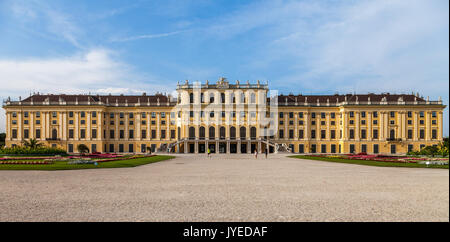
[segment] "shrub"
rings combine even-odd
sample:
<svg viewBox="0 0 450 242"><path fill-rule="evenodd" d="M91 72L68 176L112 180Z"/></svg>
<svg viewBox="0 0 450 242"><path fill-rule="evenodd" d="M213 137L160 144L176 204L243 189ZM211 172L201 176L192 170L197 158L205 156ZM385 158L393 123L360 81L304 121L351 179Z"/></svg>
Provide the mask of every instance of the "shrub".
<svg viewBox="0 0 450 242"><path fill-rule="evenodd" d="M19 154L30 155L40 155L61 154L66 154L65 150L59 148L45 147L30 148L30 147L17 146L17 147L8 148L4 148L0 149L0 154L16 154L21 155Z"/></svg>

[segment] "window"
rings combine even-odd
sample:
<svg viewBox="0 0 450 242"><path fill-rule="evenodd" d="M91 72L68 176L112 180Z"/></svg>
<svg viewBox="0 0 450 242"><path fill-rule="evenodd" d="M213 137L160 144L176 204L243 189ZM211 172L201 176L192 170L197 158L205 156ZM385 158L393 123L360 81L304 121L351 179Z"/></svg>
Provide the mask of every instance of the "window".
<svg viewBox="0 0 450 242"><path fill-rule="evenodd" d="M123 144L119 144L119 153L125 152L124 151L124 145Z"/></svg>
<svg viewBox="0 0 450 242"><path fill-rule="evenodd" d="M300 129L299 132L299 139L303 139L304 137L304 130Z"/></svg>
<svg viewBox="0 0 450 242"><path fill-rule="evenodd" d="M24 139L28 139L29 137L29 130L28 129L24 129Z"/></svg>
<svg viewBox="0 0 450 242"><path fill-rule="evenodd" d="M312 144L311 147L310 153L311 152L312 153L316 153L316 144Z"/></svg>
<svg viewBox="0 0 450 242"><path fill-rule="evenodd" d="M146 139L146 134L147 134L146 130L141 130L141 137L142 139Z"/></svg>
<svg viewBox="0 0 450 242"><path fill-rule="evenodd" d="M436 125L437 123L437 121L436 120L432 120L432 125Z"/></svg>
<svg viewBox="0 0 450 242"><path fill-rule="evenodd" d="M292 130L289 130L289 139L293 139L294 137L294 130L290 129Z"/></svg>
<svg viewBox="0 0 450 242"><path fill-rule="evenodd" d="M436 129L432 129L432 139L437 139L437 130Z"/></svg>
<svg viewBox="0 0 450 242"><path fill-rule="evenodd" d="M325 125L325 121L321 121L321 125Z"/></svg>
<svg viewBox="0 0 450 242"><path fill-rule="evenodd" d="M12 137L13 139L17 139L17 129L12 129Z"/></svg>
<svg viewBox="0 0 450 242"><path fill-rule="evenodd" d="M352 153L355 153L355 145L354 144L350 144L349 149L350 147L350 151L348 152Z"/></svg>
<svg viewBox="0 0 450 242"><path fill-rule="evenodd" d="M395 112L393 111L390 112L390 117L393 118L395 118Z"/></svg>
<svg viewBox="0 0 450 242"><path fill-rule="evenodd" d="M376 125L378 124L377 120L373 120L373 124Z"/></svg>
<svg viewBox="0 0 450 242"><path fill-rule="evenodd" d="M351 111L350 110L349 115L351 118L354 117L354 113L355 112Z"/></svg>
<svg viewBox="0 0 450 242"><path fill-rule="evenodd" d="M110 118L113 119L114 117L114 113L110 113Z"/></svg>
<svg viewBox="0 0 450 242"><path fill-rule="evenodd" d="M289 118L294 118L294 113L293 112L289 112Z"/></svg>
<svg viewBox="0 0 450 242"><path fill-rule="evenodd" d="M221 93L221 103L225 103L225 94L223 93Z"/></svg>
<svg viewBox="0 0 450 242"><path fill-rule="evenodd" d="M214 103L214 94L210 94L209 103Z"/></svg>
<svg viewBox="0 0 450 242"><path fill-rule="evenodd" d="M325 139L326 137L326 130L321 130L321 139Z"/></svg>
<svg viewBox="0 0 450 242"><path fill-rule="evenodd" d="M91 138L97 138L97 129L92 129L91 132Z"/></svg>
<svg viewBox="0 0 450 242"><path fill-rule="evenodd" d="M304 124L302 119L301 121L300 119L299 124L299 125L303 125Z"/></svg>
<svg viewBox="0 0 450 242"><path fill-rule="evenodd" d="M412 112L410 111L407 112L407 117L410 118L412 117Z"/></svg>
<svg viewBox="0 0 450 242"><path fill-rule="evenodd" d="M408 129L407 133L407 137L408 139L412 139L413 137L413 130L409 129Z"/></svg>
<svg viewBox="0 0 450 242"><path fill-rule="evenodd" d="M420 120L419 123L420 125L424 125L424 120Z"/></svg>
<svg viewBox="0 0 450 242"><path fill-rule="evenodd" d="M29 115L27 114L29 114L26 110L24 113L24 117L27 118L28 118Z"/></svg>
<svg viewBox="0 0 450 242"><path fill-rule="evenodd" d="M326 118L326 114L323 112L321 112L321 117L322 119Z"/></svg>
<svg viewBox="0 0 450 242"><path fill-rule="evenodd" d="M114 139L115 133L114 135L114 130L110 130L110 139Z"/></svg>
<svg viewBox="0 0 450 242"><path fill-rule="evenodd" d="M413 146L414 148L413 144L408 144L407 152L412 152L413 150Z"/></svg>
<svg viewBox="0 0 450 242"><path fill-rule="evenodd" d="M146 118L146 113L144 112L142 112L141 115L142 118Z"/></svg>
<svg viewBox="0 0 450 242"><path fill-rule="evenodd" d="M74 152L74 148L73 150L74 147L73 144L68 144L68 151L69 153L73 153Z"/></svg>
<svg viewBox="0 0 450 242"><path fill-rule="evenodd" d="M354 129L350 129L349 132L349 137L350 139L354 139Z"/></svg>
<svg viewBox="0 0 450 242"><path fill-rule="evenodd" d="M321 147L321 153L327 153L326 146L326 144L322 144Z"/></svg>
<svg viewBox="0 0 450 242"><path fill-rule="evenodd" d="M311 114L311 118L315 118L316 117L315 112L312 112Z"/></svg>
<svg viewBox="0 0 450 242"><path fill-rule="evenodd" d="M134 121L130 120L129 123L129 125L133 125L134 123Z"/></svg>
<svg viewBox="0 0 450 242"><path fill-rule="evenodd" d="M17 113L16 112L12 112L12 116L13 118L17 117Z"/></svg>
<svg viewBox="0 0 450 242"><path fill-rule="evenodd" d="M192 93L191 92L189 96L190 100L190 103L194 103L194 94Z"/></svg>
<svg viewBox="0 0 450 242"><path fill-rule="evenodd" d="M391 144L391 154L396 154L396 145L395 144Z"/></svg>
<svg viewBox="0 0 450 242"><path fill-rule="evenodd" d="M92 120L92 124L96 124L96 120Z"/></svg>
<svg viewBox="0 0 450 242"><path fill-rule="evenodd" d="M314 139L316 138L316 134L315 130L311 130L311 138Z"/></svg>
<svg viewBox="0 0 450 242"><path fill-rule="evenodd" d="M151 130L151 137L152 139L156 139L156 130Z"/></svg>
<svg viewBox="0 0 450 242"><path fill-rule="evenodd" d="M374 111L373 113L373 117L376 118L378 117L378 115L377 111Z"/></svg>
<svg viewBox="0 0 450 242"><path fill-rule="evenodd" d="M69 138L72 139L74 138L74 130L73 129L69 129Z"/></svg>
<svg viewBox="0 0 450 242"><path fill-rule="evenodd" d="M92 112L92 117L96 118L97 116L97 112L95 111Z"/></svg>
<svg viewBox="0 0 450 242"><path fill-rule="evenodd" d="M336 113L332 112L331 111L330 116L333 120L335 118L335 114Z"/></svg>
<svg viewBox="0 0 450 242"><path fill-rule="evenodd" d="M424 111L420 111L419 114L419 115L422 119L424 116Z"/></svg>
<svg viewBox="0 0 450 242"><path fill-rule="evenodd" d="M284 117L284 113L282 112L279 113L279 118L283 118Z"/></svg>
<svg viewBox="0 0 450 242"><path fill-rule="evenodd" d="M124 115L126 115L122 112L119 113L119 118L124 118Z"/></svg>
<svg viewBox="0 0 450 242"><path fill-rule="evenodd" d="M119 138L122 139L124 138L124 130L119 130Z"/></svg>
<svg viewBox="0 0 450 242"><path fill-rule="evenodd" d="M420 129L419 136L420 139L424 139L425 137L425 130L424 129Z"/></svg>
<svg viewBox="0 0 450 242"><path fill-rule="evenodd" d="M256 95L253 93L252 92L250 96L251 98L251 103L255 103L256 101Z"/></svg>
<svg viewBox="0 0 450 242"><path fill-rule="evenodd" d="M412 125L412 120L409 119L407 122L408 125Z"/></svg>
<svg viewBox="0 0 450 242"><path fill-rule="evenodd" d="M91 144L91 152L97 152L97 145L95 144Z"/></svg>
<svg viewBox="0 0 450 242"><path fill-rule="evenodd" d="M151 112L151 118L156 118L156 112Z"/></svg>
<svg viewBox="0 0 450 242"><path fill-rule="evenodd" d="M134 114L130 112L129 115L130 120L131 119L134 118Z"/></svg>
<svg viewBox="0 0 450 242"><path fill-rule="evenodd" d="M362 144L361 147L361 152L366 153L367 153L367 145L366 144Z"/></svg>
<svg viewBox="0 0 450 242"><path fill-rule="evenodd" d="M284 138L284 130L279 130L279 138L282 139Z"/></svg>
<svg viewBox="0 0 450 242"><path fill-rule="evenodd" d="M57 117L57 112L52 112L52 117Z"/></svg>
<svg viewBox="0 0 450 242"><path fill-rule="evenodd" d="M395 124L395 120L390 120L390 124L393 125Z"/></svg>
<svg viewBox="0 0 450 242"><path fill-rule="evenodd" d="M378 139L378 130L376 129L373 130L373 136L372 134L373 138L372 136L373 139Z"/></svg>
<svg viewBox="0 0 450 242"><path fill-rule="evenodd" d="M134 139L134 130L129 130L129 139Z"/></svg>
<svg viewBox="0 0 450 242"><path fill-rule="evenodd" d="M298 114L299 118L303 118L303 112L299 112Z"/></svg>
<svg viewBox="0 0 450 242"><path fill-rule="evenodd" d="M350 120L349 122L352 126L354 124L354 120Z"/></svg>
<svg viewBox="0 0 450 242"><path fill-rule="evenodd" d="M304 145L303 144L299 144L299 153L304 153Z"/></svg>
<svg viewBox="0 0 450 242"><path fill-rule="evenodd" d="M366 139L366 131L367 130L363 129L361 131L361 139Z"/></svg>
<svg viewBox="0 0 450 242"><path fill-rule="evenodd" d="M86 137L86 130L84 129L80 129L80 137L81 139L85 139Z"/></svg>
<svg viewBox="0 0 450 242"><path fill-rule="evenodd" d="M396 130L392 129L390 131L390 139L395 139L395 131Z"/></svg>
<svg viewBox="0 0 450 242"><path fill-rule="evenodd" d="M40 139L41 137L41 133L40 129L36 129L35 132L35 138Z"/></svg>
<svg viewBox="0 0 450 242"><path fill-rule="evenodd" d="M364 125L366 124L366 120L361 120L361 124Z"/></svg>
<svg viewBox="0 0 450 242"><path fill-rule="evenodd" d="M330 133L330 137L331 139L335 139L336 137L336 131L335 130L331 130Z"/></svg>
<svg viewBox="0 0 450 242"><path fill-rule="evenodd" d="M433 118L437 117L437 115L436 111L432 111L432 116Z"/></svg>
<svg viewBox="0 0 450 242"><path fill-rule="evenodd" d="M166 113L165 112L161 112L161 118L166 118Z"/></svg>
<svg viewBox="0 0 450 242"><path fill-rule="evenodd" d="M28 120L24 120L24 124L27 125L29 123Z"/></svg>
<svg viewBox="0 0 450 242"><path fill-rule="evenodd" d="M200 96L200 102L203 103L204 103L204 93L201 93Z"/></svg>
<svg viewBox="0 0 450 242"><path fill-rule="evenodd" d="M175 130L170 130L170 137L171 139L175 139L176 138L176 134ZM211 136L211 133L210 134Z"/></svg>
<svg viewBox="0 0 450 242"><path fill-rule="evenodd" d="M331 149L330 153L336 153L336 145L335 144L331 144Z"/></svg>
<svg viewBox="0 0 450 242"><path fill-rule="evenodd" d="M40 112L38 110L35 114L38 119L40 116Z"/></svg>
<svg viewBox="0 0 450 242"><path fill-rule="evenodd" d="M80 124L83 125L85 125L85 120L80 120ZM56 124L56 120L53 120L53 124Z"/></svg>
<svg viewBox="0 0 450 242"><path fill-rule="evenodd" d="M364 111L361 112L361 117L364 118L366 117L366 112Z"/></svg>
<svg viewBox="0 0 450 242"><path fill-rule="evenodd" d="M194 116L194 111L190 111L190 117L193 118Z"/></svg>

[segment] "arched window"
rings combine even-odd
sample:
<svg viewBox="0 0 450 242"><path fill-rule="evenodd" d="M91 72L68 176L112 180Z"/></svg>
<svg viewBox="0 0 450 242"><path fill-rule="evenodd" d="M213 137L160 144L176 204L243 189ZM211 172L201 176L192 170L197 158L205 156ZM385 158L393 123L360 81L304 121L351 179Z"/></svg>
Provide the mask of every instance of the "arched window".
<svg viewBox="0 0 450 242"><path fill-rule="evenodd" d="M240 101L241 103L245 103L245 93L241 93L240 98L241 96Z"/></svg>
<svg viewBox="0 0 450 242"><path fill-rule="evenodd" d="M204 95L205 94L201 93L200 98L201 103L204 103Z"/></svg>
<svg viewBox="0 0 450 242"><path fill-rule="evenodd" d="M190 103L194 103L194 94L192 93L189 94L190 98Z"/></svg>
<svg viewBox="0 0 450 242"><path fill-rule="evenodd" d="M57 139L57 129L53 129L52 132L52 139L55 140Z"/></svg>
<svg viewBox="0 0 450 242"><path fill-rule="evenodd" d="M235 139L236 137L236 128L232 126L231 128L230 126L230 139Z"/></svg>
<svg viewBox="0 0 450 242"><path fill-rule="evenodd" d="M200 139L204 139L205 137L205 127L201 126L203 127L200 127L199 132L199 137Z"/></svg>
<svg viewBox="0 0 450 242"><path fill-rule="evenodd" d="M251 127L250 129L250 133L251 139L256 139L257 133L256 127Z"/></svg>
<svg viewBox="0 0 450 242"><path fill-rule="evenodd" d="M214 103L214 93L212 93L210 94L209 103Z"/></svg>
<svg viewBox="0 0 450 242"><path fill-rule="evenodd" d="M225 127L220 127L220 139L225 139L226 134L226 130Z"/></svg>
<svg viewBox="0 0 450 242"><path fill-rule="evenodd" d="M256 101L256 95L253 93L251 93L251 103L255 103Z"/></svg>
<svg viewBox="0 0 450 242"><path fill-rule="evenodd" d="M225 103L225 94L223 93L221 93L221 103Z"/></svg>
<svg viewBox="0 0 450 242"><path fill-rule="evenodd" d="M215 139L215 128L216 127L213 126L209 127L209 139Z"/></svg>
<svg viewBox="0 0 450 242"><path fill-rule="evenodd" d="M240 129L240 137L241 139L245 139L246 137L246 127L242 126Z"/></svg>
<svg viewBox="0 0 450 242"><path fill-rule="evenodd" d="M189 139L195 139L195 128L194 127L190 127L189 130Z"/></svg>

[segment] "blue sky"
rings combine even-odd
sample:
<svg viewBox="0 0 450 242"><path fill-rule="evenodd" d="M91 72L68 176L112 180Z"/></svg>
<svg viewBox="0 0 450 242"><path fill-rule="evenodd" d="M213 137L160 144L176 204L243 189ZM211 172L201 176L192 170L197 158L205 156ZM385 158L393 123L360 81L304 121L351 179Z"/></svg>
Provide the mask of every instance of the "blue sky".
<svg viewBox="0 0 450 242"><path fill-rule="evenodd" d="M384 92L399 93L417 92L436 101L440 95L447 106L449 97L449 2L445 0L379 0L337 1L333 0L313 1L259 1L207 0L121 1L116 0L94 1L76 1L0 0L0 96L4 99L10 96L15 99L28 96L30 92L55 93L139 93L172 92L177 82L185 80L216 81L221 75L231 80L269 80L270 88L286 94L290 93L317 94ZM0 113L0 132L5 130L5 119L3 109ZM444 134L448 136L448 107L444 112L445 126Z"/></svg>

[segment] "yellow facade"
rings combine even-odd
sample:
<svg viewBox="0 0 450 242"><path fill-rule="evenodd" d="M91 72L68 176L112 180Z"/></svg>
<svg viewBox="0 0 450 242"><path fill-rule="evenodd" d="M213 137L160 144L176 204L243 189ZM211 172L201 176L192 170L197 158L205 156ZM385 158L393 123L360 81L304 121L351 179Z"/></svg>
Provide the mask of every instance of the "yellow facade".
<svg viewBox="0 0 450 242"><path fill-rule="evenodd" d="M158 94L153 96L144 95L139 96L47 95L33 95L24 100L15 101L7 100L2 107L6 110L6 146L22 145L23 140L35 138L45 145L62 148L71 153L76 153L78 144L86 144L92 152L104 152L135 153L146 152L148 147L154 150L190 153L204 153L208 148L214 153L248 153L256 151L263 152L267 148L274 152L282 150L298 153L355 153L404 154L409 150L418 150L422 147L439 143L443 138L443 111L445 107L442 102L425 100L417 95L405 94L332 95L318 96L289 95L289 96L278 95L268 98L268 85L259 83L231 84L225 78L213 84L187 83L177 85L178 98Z"/></svg>

